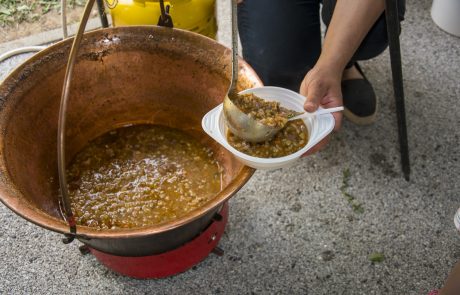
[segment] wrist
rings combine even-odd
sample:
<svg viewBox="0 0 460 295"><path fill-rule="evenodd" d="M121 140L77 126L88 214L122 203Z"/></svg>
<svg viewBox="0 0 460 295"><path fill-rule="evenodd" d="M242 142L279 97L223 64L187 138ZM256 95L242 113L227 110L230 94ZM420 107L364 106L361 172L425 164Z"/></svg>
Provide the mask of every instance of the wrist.
<svg viewBox="0 0 460 295"><path fill-rule="evenodd" d="M337 57L333 57L325 55L326 54L321 54L316 64L315 63L315 68L319 68L327 71L337 76L341 77L344 70L347 64L347 61L343 61L343 60Z"/></svg>

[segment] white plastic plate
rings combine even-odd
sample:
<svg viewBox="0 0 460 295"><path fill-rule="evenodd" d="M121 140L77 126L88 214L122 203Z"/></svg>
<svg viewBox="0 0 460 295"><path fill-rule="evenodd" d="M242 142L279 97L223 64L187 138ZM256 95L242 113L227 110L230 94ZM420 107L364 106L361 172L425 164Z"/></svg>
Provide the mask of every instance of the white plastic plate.
<svg viewBox="0 0 460 295"><path fill-rule="evenodd" d="M302 149L292 154L283 157L275 158L261 158L255 157L242 153L231 146L226 139L227 129L225 122L223 111L223 105L220 104L205 115L202 120L202 127L206 133L219 143L243 163L253 168L270 170L290 166L302 155L328 135L334 129L335 121L331 114L313 115L310 117L303 119L308 130L309 136L309 141ZM304 112L303 108L305 97L293 91L284 88L269 86L247 89L239 93L242 94L253 93L257 96L270 101L278 101L283 107L300 112Z"/></svg>

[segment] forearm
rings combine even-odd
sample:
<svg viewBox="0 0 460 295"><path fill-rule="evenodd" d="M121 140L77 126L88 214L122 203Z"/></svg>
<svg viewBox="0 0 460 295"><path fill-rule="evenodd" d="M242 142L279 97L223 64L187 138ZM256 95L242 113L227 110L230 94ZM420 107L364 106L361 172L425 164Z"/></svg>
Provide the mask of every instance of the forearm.
<svg viewBox="0 0 460 295"><path fill-rule="evenodd" d="M322 65L333 68L337 71L342 72L347 64L350 60L366 35L384 10L384 0L337 0L333 14L324 42L322 52L318 61L318 65Z"/></svg>

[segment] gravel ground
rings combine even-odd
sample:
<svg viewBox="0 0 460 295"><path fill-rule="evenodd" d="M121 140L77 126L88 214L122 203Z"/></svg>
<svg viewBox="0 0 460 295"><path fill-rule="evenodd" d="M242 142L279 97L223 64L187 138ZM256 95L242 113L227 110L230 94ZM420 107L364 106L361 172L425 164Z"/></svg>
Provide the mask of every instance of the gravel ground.
<svg viewBox="0 0 460 295"><path fill-rule="evenodd" d="M441 286L453 264L460 259L460 243L453 224L453 216L460 203L459 159L460 113L460 39L444 33L430 20L430 0L408 2L408 10L401 37L412 170L412 179L407 183L401 175L388 52L362 66L380 98L380 111L377 123L368 127L358 127L347 122L324 151L301 161L294 167L269 172L258 171L245 187L231 200L229 224L220 245L225 251L224 257L210 256L193 270L167 279L157 280L135 280L117 275L98 263L92 255L80 256L77 243L62 245L61 236L32 225L0 205L0 290L1 294L245 294L426 294L430 290ZM228 8L219 6L221 40L228 45ZM22 56L0 64L0 79L26 57ZM372 262L368 256L377 253L385 255L382 262ZM346 193L354 197L354 208L347 199Z"/></svg>

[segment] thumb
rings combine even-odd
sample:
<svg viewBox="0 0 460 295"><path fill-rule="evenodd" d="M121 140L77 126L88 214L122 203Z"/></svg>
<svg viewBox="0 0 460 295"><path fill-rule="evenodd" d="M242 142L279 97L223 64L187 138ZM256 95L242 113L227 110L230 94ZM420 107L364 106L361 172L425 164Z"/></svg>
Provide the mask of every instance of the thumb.
<svg viewBox="0 0 460 295"><path fill-rule="evenodd" d="M324 96L325 94L325 90L319 82L315 81L311 81L307 84L306 80L304 80L301 87L301 95L302 93L306 97L306 101L304 105L304 109L308 112L313 112L317 110L320 104L321 100Z"/></svg>

